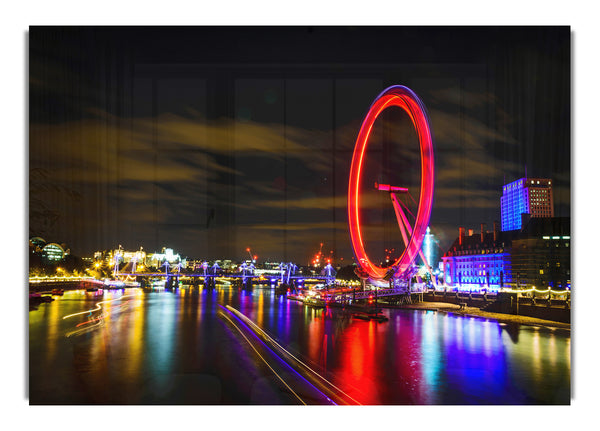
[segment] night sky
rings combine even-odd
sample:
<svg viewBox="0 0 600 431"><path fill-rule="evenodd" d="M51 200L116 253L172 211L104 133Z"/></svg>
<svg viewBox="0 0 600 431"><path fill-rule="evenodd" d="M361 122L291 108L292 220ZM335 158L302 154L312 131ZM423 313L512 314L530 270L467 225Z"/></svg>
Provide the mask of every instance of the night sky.
<svg viewBox="0 0 600 431"><path fill-rule="evenodd" d="M168 246L187 258L246 258L247 246L262 260L292 260L305 265L323 242L323 251L341 263L352 263L346 211L346 191L352 152L360 125L373 99L389 85L407 85L420 96L430 115L436 151L435 198L430 224L442 254L458 234L459 225L478 231L482 222L491 231L493 220L499 220L502 185L527 175L553 179L556 216L571 216L571 124L571 28L567 27L89 27L29 27L29 235L67 244L76 256L90 256L94 251L118 247L154 252ZM374 180L409 186L412 196L418 197L418 142L406 115L391 108L378 119L369 148L364 185L364 219L369 253L375 261L402 241L388 196L371 188Z"/></svg>

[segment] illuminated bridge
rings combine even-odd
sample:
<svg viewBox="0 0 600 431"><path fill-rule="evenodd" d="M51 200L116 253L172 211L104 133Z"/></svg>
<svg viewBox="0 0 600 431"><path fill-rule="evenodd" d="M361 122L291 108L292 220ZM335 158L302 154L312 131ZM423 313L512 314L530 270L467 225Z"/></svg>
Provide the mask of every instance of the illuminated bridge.
<svg viewBox="0 0 600 431"><path fill-rule="evenodd" d="M182 279L195 279L195 284L202 278L205 286L214 287L217 280L224 280L236 283L236 284L241 282L241 286L250 287L259 280L267 280L272 287L282 285L302 287L305 282L313 282L318 283L323 282L331 286L335 281L335 271L329 264L322 270L320 275L310 275L296 274L297 267L294 263L281 264L278 275L259 275L255 273L255 268L251 265L241 266L238 273L231 273L222 271L216 264L209 268L206 262L201 266L202 272L196 272L188 273L181 270L181 266L175 265L176 271L169 272L169 265L166 263L164 272L137 272L134 265L129 265L125 268L130 270L120 272L115 268L115 278L126 281L155 278L165 278L166 286L168 287L172 286L173 282Z"/></svg>

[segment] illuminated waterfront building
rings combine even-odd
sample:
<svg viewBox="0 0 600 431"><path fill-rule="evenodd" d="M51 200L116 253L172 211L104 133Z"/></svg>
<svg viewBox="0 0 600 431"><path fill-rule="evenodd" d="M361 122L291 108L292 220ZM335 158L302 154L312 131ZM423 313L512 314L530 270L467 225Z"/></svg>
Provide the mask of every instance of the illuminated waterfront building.
<svg viewBox="0 0 600 431"><path fill-rule="evenodd" d="M496 291L501 288L512 287L566 288L570 288L571 279L570 268L570 218L531 218L524 215L522 230L499 231L497 221L492 232L486 232L482 223L480 233L473 235L472 230L466 236L464 228L459 228L459 236L442 258L443 262L444 281L446 285L463 291L476 291L481 290Z"/></svg>
<svg viewBox="0 0 600 431"><path fill-rule="evenodd" d="M282 271L280 267L281 263L279 262L271 262L265 261L267 262L263 262L255 271L255 274L260 275L280 275Z"/></svg>
<svg viewBox="0 0 600 431"><path fill-rule="evenodd" d="M29 247L32 254L41 256L47 263L54 263L62 261L65 257L69 255L70 251L66 244L61 244L53 242L47 243L42 237L32 237L29 241Z"/></svg>
<svg viewBox="0 0 600 431"><path fill-rule="evenodd" d="M507 231L521 229L522 225L522 219L521 214L528 214L533 218L549 218L554 217L552 184L552 180L548 179L534 178L522 178L518 180L503 186L503 194L501 198L501 215L502 231Z"/></svg>
<svg viewBox="0 0 600 431"><path fill-rule="evenodd" d="M134 260L139 263L143 263L146 259L146 253L141 246L140 250L134 251L127 251L121 248L113 250L96 251L94 254L93 260L97 262L101 261L110 264L114 264L116 258L119 263L128 263Z"/></svg>
<svg viewBox="0 0 600 431"><path fill-rule="evenodd" d="M191 269L200 271L202 267L202 265L205 260L201 259L191 259L193 260L188 260L187 263L186 267Z"/></svg>
<svg viewBox="0 0 600 431"><path fill-rule="evenodd" d="M168 262L169 264L183 262L179 254L175 254L171 248L163 248L161 253L147 254L146 257L145 262L147 266L157 267L161 265L162 262Z"/></svg>
<svg viewBox="0 0 600 431"><path fill-rule="evenodd" d="M141 249L137 251L114 250L113 256L119 253L121 257L119 261L127 263L133 260L141 263L145 262L146 258L146 253Z"/></svg>
<svg viewBox="0 0 600 431"><path fill-rule="evenodd" d="M485 290L494 291L506 287L535 287L570 288L570 218L554 218L552 183L551 179L531 178L522 178L504 186L501 200L501 231L495 221L492 233L486 231L483 223L479 235L474 235L471 229L466 236L464 227L459 228L459 236L442 258L443 280L446 285L459 290Z"/></svg>
<svg viewBox="0 0 600 431"><path fill-rule="evenodd" d="M570 228L570 218L531 218L527 224L527 228L512 241L510 252L511 253L512 271L520 286L533 286L545 288L570 288L571 283L570 262L571 251Z"/></svg>
<svg viewBox="0 0 600 431"><path fill-rule="evenodd" d="M473 290L486 289L494 292L512 281L511 263L507 249L510 239L510 235L499 231L497 222L495 222L493 232L485 232L485 224L481 224L481 232L477 235L473 235L472 229L467 236L463 227L459 228L459 236L442 258L443 264L443 279L445 284L463 290Z"/></svg>
<svg viewBox="0 0 600 431"><path fill-rule="evenodd" d="M96 251L93 258L95 262L103 262L109 264L112 262L112 251L109 251L105 250L103 251Z"/></svg>
<svg viewBox="0 0 600 431"><path fill-rule="evenodd" d="M29 246L33 253L41 253L41 252L43 248L46 244L46 242L43 238L39 237L31 237L29 241Z"/></svg>
<svg viewBox="0 0 600 431"><path fill-rule="evenodd" d="M69 251L63 243L63 245L55 243L49 243L42 247L42 257L50 262L58 262L64 259L67 254L68 256Z"/></svg>

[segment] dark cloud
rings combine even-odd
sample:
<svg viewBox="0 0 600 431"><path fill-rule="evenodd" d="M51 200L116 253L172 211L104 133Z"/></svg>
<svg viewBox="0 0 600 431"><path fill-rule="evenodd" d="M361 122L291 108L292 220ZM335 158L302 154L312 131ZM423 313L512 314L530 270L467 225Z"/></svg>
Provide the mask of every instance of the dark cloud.
<svg viewBox="0 0 600 431"><path fill-rule="evenodd" d="M70 244L72 251L83 255L119 244L132 248L158 249L168 245L191 257L241 257L248 246L273 259L307 259L323 241L339 256L351 257L346 221L347 182L352 152L361 121L373 99L389 84L406 84L418 93L429 111L436 148L436 191L431 226L442 247L454 240L458 226L477 226L498 219L501 185L525 175L525 165L530 175L554 178L556 207L563 216L570 212L569 28L317 28L310 33L304 28L32 28L30 40L30 231ZM364 175L362 204L365 214L365 233L372 241L373 252L400 239L388 198L373 190L373 181L396 182L410 187L413 197L419 194L418 146L412 126L402 114L385 112L376 123Z"/></svg>

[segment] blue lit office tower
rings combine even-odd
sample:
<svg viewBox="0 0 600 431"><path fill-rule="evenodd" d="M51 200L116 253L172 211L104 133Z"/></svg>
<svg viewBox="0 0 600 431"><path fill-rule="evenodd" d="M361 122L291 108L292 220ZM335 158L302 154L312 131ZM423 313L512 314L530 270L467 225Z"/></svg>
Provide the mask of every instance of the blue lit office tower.
<svg viewBox="0 0 600 431"><path fill-rule="evenodd" d="M522 226L522 218L521 214L528 214L532 217L554 217L552 182L550 179L533 178L523 178L503 186L503 194L501 198L501 231L520 230Z"/></svg>

